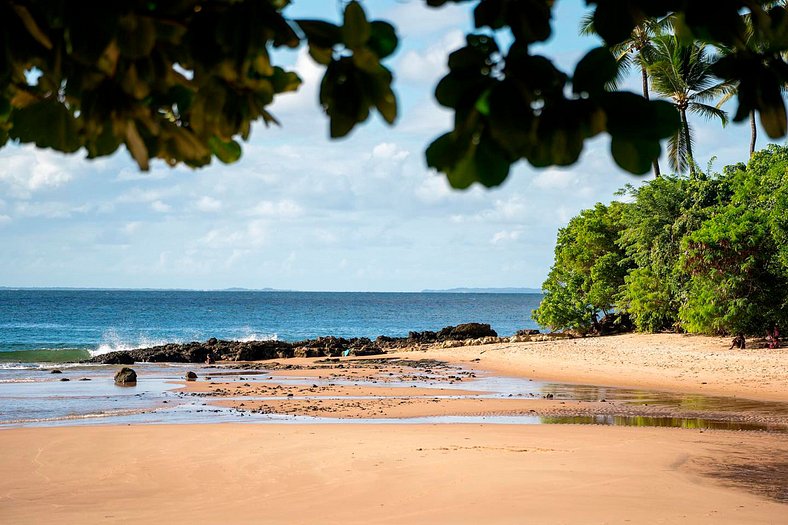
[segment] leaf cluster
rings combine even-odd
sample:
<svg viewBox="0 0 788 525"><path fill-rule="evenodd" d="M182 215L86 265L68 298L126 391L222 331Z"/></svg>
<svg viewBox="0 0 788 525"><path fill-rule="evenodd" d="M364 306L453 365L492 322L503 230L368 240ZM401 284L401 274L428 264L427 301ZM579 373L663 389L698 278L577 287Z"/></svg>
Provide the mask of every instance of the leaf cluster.
<svg viewBox="0 0 788 525"><path fill-rule="evenodd" d="M89 158L110 155L124 144L143 171L148 169L151 158L159 158L172 165L182 162L191 167L207 165L214 156L224 163L236 162L241 156L240 140L249 139L252 123L279 124L268 109L277 95L296 90L302 82L298 75L272 63L271 50L278 47L297 48L306 40L313 57L328 68L321 88L321 101L331 120L331 136L342 136L367 117L370 105L375 106L387 122L393 122L397 113L396 100L390 86L392 75L379 61L392 54L398 43L394 28L386 22L368 22L358 1L346 6L343 26L307 21L294 22L283 15L288 0L174 0L165 2L134 0L104 2L1 0L0 5L0 146L11 140L70 153L85 147Z"/></svg>
<svg viewBox="0 0 788 525"><path fill-rule="evenodd" d="M278 123L268 109L275 97L300 87L298 75L272 63L272 48L307 46L311 57L325 68L318 101L328 116L331 137L344 137L376 111L389 125L396 120L398 110L391 71L383 64L399 46L395 27L385 20L369 20L359 0L345 1L340 24L318 19L288 19L288 0L115 0L111 2L0 0L0 147L11 140L71 153L85 148L90 158L110 155L123 144L143 170L153 157L198 168L216 159L231 163L241 156L240 140L248 140L253 122ZM619 166L633 173L646 173L661 151L660 141L675 135L681 124L669 101L653 101L615 88L623 67L613 52L640 43L668 23L684 46L697 41L729 50L707 64L719 80L738 87L736 122L757 110L764 128L771 137L783 137L788 127L782 89L788 80L788 17L784 5L758 0L586 0L594 29L606 45L590 51L568 72L561 71L550 58L534 53L534 44L546 42L552 35L553 0L423 0L435 9L449 2L471 4L475 29L467 37L465 45L448 56L449 72L434 90L438 102L454 112L454 126L427 147L427 164L446 174L453 187L464 188L476 183L494 187L506 180L512 164L522 159L538 167L575 164L587 140L605 132L611 139L611 155ZM696 108L712 115L714 106Z"/></svg>

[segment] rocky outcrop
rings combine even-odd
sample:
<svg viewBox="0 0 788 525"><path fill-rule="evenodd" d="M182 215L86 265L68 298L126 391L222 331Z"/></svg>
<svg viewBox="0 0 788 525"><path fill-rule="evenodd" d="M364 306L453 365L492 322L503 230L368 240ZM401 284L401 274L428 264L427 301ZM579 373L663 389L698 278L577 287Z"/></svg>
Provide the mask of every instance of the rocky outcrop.
<svg viewBox="0 0 788 525"><path fill-rule="evenodd" d="M136 384L137 380L136 372L132 368L124 367L115 374L114 378L115 384L125 385L129 385Z"/></svg>
<svg viewBox="0 0 788 525"><path fill-rule="evenodd" d="M337 357L345 355L362 356L377 355L386 351L435 345L446 347L539 340L564 336L560 334L520 334L500 339L489 324L468 323L455 326L448 326L439 331L410 332L407 337L400 338L380 336L373 341L368 338L347 338L330 336L295 342L273 341L229 341L212 338L204 342L193 342L182 344L170 344L128 351L113 352L96 356L87 361L92 363L115 364L132 364L136 362L159 362L204 363L208 359L226 361L252 361L298 357Z"/></svg>

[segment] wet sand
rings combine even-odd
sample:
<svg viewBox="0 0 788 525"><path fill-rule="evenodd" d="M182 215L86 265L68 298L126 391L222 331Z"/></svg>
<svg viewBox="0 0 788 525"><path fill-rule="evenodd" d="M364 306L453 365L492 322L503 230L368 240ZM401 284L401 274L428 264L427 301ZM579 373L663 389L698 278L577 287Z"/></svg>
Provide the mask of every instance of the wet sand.
<svg viewBox="0 0 788 525"><path fill-rule="evenodd" d="M0 456L0 521L15 523L82 523L139 521L150 523L606 523L788 523L788 440L784 434L701 430L563 425L451 424L205 424L0 429ZM180 396L248 411L318 416L337 419L398 418L456 415L613 414L632 409L634 413L689 414L681 408L634 407L616 401L486 397L478 388L490 374L561 381L731 395L774 401L788 400L788 353L784 350L724 351L713 338L636 335L544 343L525 343L417 351L365 359L316 360L299 359L199 369L199 380L182 384Z"/></svg>

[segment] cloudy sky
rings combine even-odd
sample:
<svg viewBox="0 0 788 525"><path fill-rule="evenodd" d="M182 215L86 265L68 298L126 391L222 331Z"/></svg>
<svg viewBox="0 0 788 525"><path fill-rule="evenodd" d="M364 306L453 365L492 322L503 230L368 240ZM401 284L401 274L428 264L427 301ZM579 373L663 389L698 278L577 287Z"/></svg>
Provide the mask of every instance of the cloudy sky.
<svg viewBox="0 0 788 525"><path fill-rule="evenodd" d="M316 104L320 71L303 51L278 55L282 63L293 65L305 82L300 92L280 98L272 109L283 124L281 128L256 127L239 163L227 166L218 163L198 171L155 164L149 173L140 173L125 151L98 161L85 161L83 153L67 156L15 144L0 150L0 273L0 286L136 287L214 289L232 287L351 291L416 291L425 288L539 286L549 270L556 233L578 211L600 201L609 202L618 188L646 180L620 171L609 158L609 139L601 136L588 144L579 163L568 169L534 169L521 161L503 186L492 191L476 187L464 192L451 190L443 177L425 168L423 150L430 141L450 127L451 116L433 103L432 88L444 73L447 53L463 44L463 32L470 28L471 16L467 5L428 10L422 0L373 0L365 3L372 17L394 21L403 43L388 65L394 69L401 110L395 127L385 126L377 116L342 141L329 141L327 121ZM703 166L716 155L715 168L746 158L750 129L746 126L697 122L697 161ZM597 41L576 36L583 1L558 1L555 38L541 50L566 70ZM338 18L337 2L295 0L290 16ZM636 91L640 81L633 77L630 88Z"/></svg>

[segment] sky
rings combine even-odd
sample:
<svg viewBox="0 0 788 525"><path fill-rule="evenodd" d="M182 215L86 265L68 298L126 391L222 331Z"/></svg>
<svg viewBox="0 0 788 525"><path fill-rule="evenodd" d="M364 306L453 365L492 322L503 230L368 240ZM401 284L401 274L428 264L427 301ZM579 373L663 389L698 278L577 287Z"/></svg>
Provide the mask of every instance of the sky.
<svg viewBox="0 0 788 525"><path fill-rule="evenodd" d="M619 187L649 180L622 172L611 160L606 135L588 141L579 163L567 168L535 169L521 160L501 187L490 190L475 186L466 192L451 189L443 176L426 168L423 152L430 141L451 128L451 114L434 103L433 88L446 71L447 54L462 45L473 18L468 3L428 9L423 0L366 0L368 16L390 20L397 26L402 45L387 64L394 72L401 113L394 128L385 125L377 115L342 141L328 140L328 122L316 102L321 72L304 51L276 53L279 64L292 66L305 81L298 93L281 96L270 110L283 124L281 128L256 125L239 163L193 170L154 162L151 171L142 174L123 147L114 156L88 161L83 153L64 155L26 145L7 145L0 154L0 286L219 289L234 287L326 291L413 291L459 287L539 287L550 269L557 231L581 210L613 199ZM714 168L747 159L750 126L731 123L725 130L718 123L695 120L696 160L703 167L715 156ZM576 35L585 6L580 0L557 1L553 39L538 49L566 71L598 40ZM338 2L294 0L288 16L339 20ZM637 93L640 77L632 77L625 86Z"/></svg>

